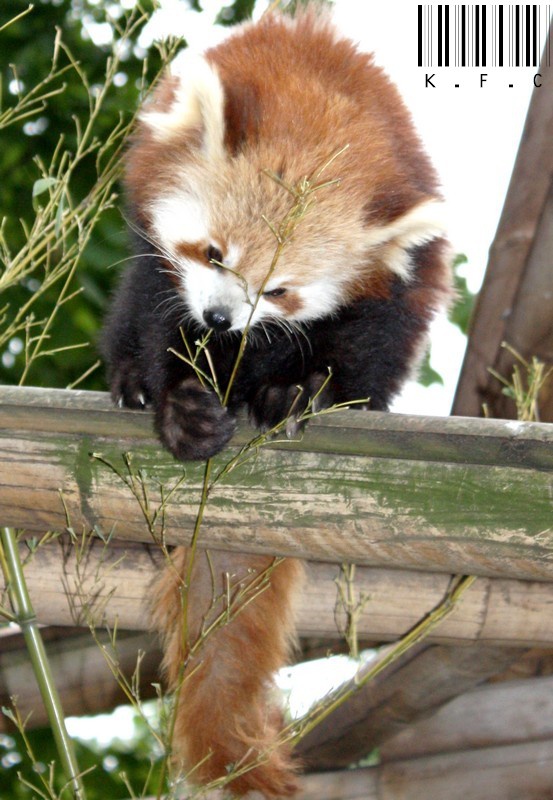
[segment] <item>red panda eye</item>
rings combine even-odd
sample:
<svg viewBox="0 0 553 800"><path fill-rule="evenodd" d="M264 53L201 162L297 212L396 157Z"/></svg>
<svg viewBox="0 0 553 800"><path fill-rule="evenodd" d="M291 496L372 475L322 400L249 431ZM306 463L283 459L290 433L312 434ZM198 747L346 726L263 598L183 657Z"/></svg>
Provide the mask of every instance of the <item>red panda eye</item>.
<svg viewBox="0 0 553 800"><path fill-rule="evenodd" d="M286 289L284 288L278 288L273 290L264 292L263 294L265 297L272 298L277 298L281 297L286 293Z"/></svg>
<svg viewBox="0 0 553 800"><path fill-rule="evenodd" d="M208 262L213 263L220 266L223 262L223 255L220 249L213 245L209 245L205 252L205 256Z"/></svg>

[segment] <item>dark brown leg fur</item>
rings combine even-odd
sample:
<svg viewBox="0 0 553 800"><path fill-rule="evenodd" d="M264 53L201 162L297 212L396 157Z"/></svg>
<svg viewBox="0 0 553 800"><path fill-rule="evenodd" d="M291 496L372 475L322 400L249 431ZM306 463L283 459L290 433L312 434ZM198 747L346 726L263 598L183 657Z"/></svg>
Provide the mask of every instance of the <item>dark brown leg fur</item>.
<svg viewBox="0 0 553 800"><path fill-rule="evenodd" d="M287 660L293 635L292 602L303 572L300 562L288 558L274 566L271 558L223 552L197 552L188 590L187 626L183 626L182 588L189 572L189 549L180 546L174 552L172 566L166 569L155 590L153 620L164 640L164 665L171 690L181 684L173 743L175 757L190 774L190 782L202 784L225 776L230 768L259 763L233 780L229 788L238 797L254 789L269 797L287 797L297 790L289 748L276 742L282 726L282 714L271 698L272 676ZM202 638L202 631L222 614L224 621ZM232 598L229 619L225 617L228 596Z"/></svg>

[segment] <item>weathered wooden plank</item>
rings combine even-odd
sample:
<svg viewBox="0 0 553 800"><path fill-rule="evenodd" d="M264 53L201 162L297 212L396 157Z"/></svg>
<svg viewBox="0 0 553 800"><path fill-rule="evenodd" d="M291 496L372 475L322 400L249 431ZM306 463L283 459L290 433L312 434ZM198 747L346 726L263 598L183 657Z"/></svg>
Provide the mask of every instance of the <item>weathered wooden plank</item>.
<svg viewBox="0 0 553 800"><path fill-rule="evenodd" d="M553 783L553 740L435 756L388 764L378 769L377 796L380 800L429 800L446 798L450 800L533 800L544 800L550 796Z"/></svg>
<svg viewBox="0 0 553 800"><path fill-rule="evenodd" d="M234 469L212 490L202 533L201 545L222 549L267 552L335 562L345 560L366 564L548 580L553 576L552 429L546 425L464 420L430 420L357 411L317 419L301 442L281 443L263 449ZM122 479L94 453L111 462L128 478L121 453L132 450L134 467L142 474L152 507L159 503L159 483L172 487L184 474L186 479L171 498L165 534L168 542L189 542L196 515L203 474L203 464L178 465L153 439L149 414L111 410L105 397L83 393L48 392L46 403L41 392L2 388L0 412L0 515L1 523L34 531L65 528L68 519L75 528L85 527L138 541L151 540L141 508ZM214 475L233 455L228 450L215 461ZM488 430L494 447L486 445ZM238 444L248 435L243 428Z"/></svg>
<svg viewBox="0 0 553 800"><path fill-rule="evenodd" d="M318 775L298 775L298 792L294 800L382 800L378 788L378 772L373 769L360 769L338 772L329 772ZM221 792L216 792L202 795L203 800L223 800ZM158 800L151 796L143 800ZM394 800L390 795L385 800Z"/></svg>
<svg viewBox="0 0 553 800"><path fill-rule="evenodd" d="M553 781L553 742L548 741L504 748L495 748L449 756L438 756L427 759L418 759L377 767L300 776L297 800L447 800L540 800L550 798ZM205 800L221 800L220 795L209 794Z"/></svg>
<svg viewBox="0 0 553 800"><path fill-rule="evenodd" d="M335 769L353 764L416 721L433 713L445 703L504 669L522 654L520 650L475 645L459 648L423 644L413 647L357 691L348 701L341 704L299 742L295 750L308 770ZM369 663L351 683L356 685L366 671L372 669ZM444 795L429 793L428 797L440 797Z"/></svg>
<svg viewBox="0 0 553 800"><path fill-rule="evenodd" d="M519 744L532 741L553 740L553 677L537 677L532 679L489 684L468 692L446 704L433 716L407 728L384 744L380 750L380 758L382 762L396 761L444 753L496 746Z"/></svg>
<svg viewBox="0 0 553 800"><path fill-rule="evenodd" d="M41 546L31 559L26 559L25 571L32 599L42 624L61 625L86 624L87 614L121 629L145 630L149 625L147 610L151 584L162 566L157 547L112 541L106 548L97 538L87 547L69 547L67 540L51 542ZM549 583L480 578L465 595L458 606L429 636L433 642L465 644L476 641L509 647L553 645L553 618L550 612L553 601L553 585ZM451 576L395 569L356 567L353 586L355 598L368 597L357 623L359 639L379 642L393 640L401 636L437 605L447 592ZM307 566L306 583L297 603L297 629L301 637L342 638L345 628L345 613L339 601L336 580L340 578L340 566L312 561ZM4 585L0 576L0 595ZM22 556L29 555L22 546Z"/></svg>
<svg viewBox="0 0 553 800"><path fill-rule="evenodd" d="M324 415L312 421L304 438L290 442L277 441L271 447L301 452L350 454L382 458L477 464L523 468L553 470L552 434L549 426L531 423L519 424L513 421L415 416L377 412L356 411ZM107 394L98 392L71 391L30 387L0 386L0 429L42 433L74 434L81 436L116 438L133 443L142 442L156 442L151 413L114 408ZM232 444L245 445L255 433L243 421Z"/></svg>
<svg viewBox="0 0 553 800"><path fill-rule="evenodd" d="M550 647L546 648L541 648L537 647L527 651L521 659L513 664L501 674L495 677L493 682L506 682L516 680L528 679L537 676L549 676L553 675L553 651Z"/></svg>
<svg viewBox="0 0 553 800"><path fill-rule="evenodd" d="M333 772L316 775L309 775L301 776L299 782L299 792L296 800L378 800L377 776L373 770L364 769L345 772Z"/></svg>

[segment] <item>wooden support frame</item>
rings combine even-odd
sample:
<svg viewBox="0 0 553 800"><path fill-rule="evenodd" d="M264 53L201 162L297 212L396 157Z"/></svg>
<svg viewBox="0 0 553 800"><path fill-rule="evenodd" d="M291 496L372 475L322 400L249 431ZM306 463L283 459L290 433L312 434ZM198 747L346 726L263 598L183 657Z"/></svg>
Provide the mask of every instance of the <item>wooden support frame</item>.
<svg viewBox="0 0 553 800"><path fill-rule="evenodd" d="M46 642L49 661L58 684L65 716L93 714L112 711L115 707L129 701L111 671L99 643L106 647L108 653L113 650L108 638L101 629L97 634L98 642L93 639L88 631L75 635L57 638ZM4 642L0 652L0 707L11 708L14 701L22 718L26 720L26 730L48 726L48 720L25 648L7 649ZM137 668L138 653L141 653L139 670L141 695L143 700L156 696L155 683L159 681L161 654L153 636L133 634L127 636L120 634L117 640L116 658L119 670L130 682ZM0 713L0 732L13 732L14 728L8 717Z"/></svg>
<svg viewBox="0 0 553 800"><path fill-rule="evenodd" d="M238 464L212 493L200 544L204 547L291 555L310 560L311 578L300 613L300 630L304 635L339 636L335 620L337 562L357 562L356 589L376 596L359 623L358 636L385 641L404 632L442 599L453 573L474 573L483 577L437 634L435 642L413 651L382 679L381 715L375 714L373 728L360 738L348 726L352 705L330 723L334 733L343 728L345 742L357 743L325 767L348 762L466 688L507 667L527 645L550 644L553 635L547 622L553 566L552 487L553 431L549 425L484 420L416 418L370 412L343 412L314 420L302 440L274 442ZM48 529L69 530L78 543L96 532L95 546L60 553L58 541L41 546L27 565L32 591L36 583L50 622L83 623L85 605L131 629L145 628L144 601L150 580L159 567L159 556L137 497L149 496L150 510L159 502L161 482L175 488L165 515L164 540L169 543L188 543L201 486L202 465L180 465L158 447L149 413L114 410L105 394L36 390L0 388L0 520L38 535ZM414 692L408 715L399 724L386 725L386 713L395 706L387 694L395 679L402 686L409 667ZM364 777L365 797L402 797L384 788L399 784L397 763ZM435 669L426 665L429 658L445 663L441 691L428 703L428 681L435 685ZM231 446L238 453L254 434L243 424ZM373 709L379 686L365 694L364 712ZM524 603L534 605L534 623L526 612L516 615ZM444 647L447 642L477 642L466 649ZM216 470L232 459L232 449L217 459ZM324 754L323 742L316 741L313 749ZM123 549L131 564L118 561ZM132 452L132 469L123 455ZM104 552L101 538L110 540Z"/></svg>
<svg viewBox="0 0 553 800"><path fill-rule="evenodd" d="M412 723L433 713L451 698L456 697L506 668L523 653L519 650L478 645L456 648L423 645L411 649L374 679L360 688L347 704L340 705L300 741L296 749L299 757L307 768L315 770L344 768L361 759L395 735L408 728ZM362 681L363 670L355 677L356 684ZM364 670L371 670L370 662Z"/></svg>

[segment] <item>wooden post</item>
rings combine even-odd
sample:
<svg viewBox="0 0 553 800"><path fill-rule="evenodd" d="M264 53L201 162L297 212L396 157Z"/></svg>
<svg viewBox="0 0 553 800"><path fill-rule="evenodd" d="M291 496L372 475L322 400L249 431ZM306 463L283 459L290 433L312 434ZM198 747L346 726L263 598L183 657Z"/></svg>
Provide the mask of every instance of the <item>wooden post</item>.
<svg viewBox="0 0 553 800"><path fill-rule="evenodd" d="M455 415L481 416L483 402L487 403L492 416L515 416L514 404L502 394L502 386L488 371L492 366L506 378L510 377L513 358L500 347L504 340L520 351L521 355L529 360L534 354L551 366L553 341L551 324L553 272L551 257L553 242L553 137L553 71L547 62L549 56L546 52L540 68L540 87L534 90L500 221L490 253L485 279L477 301L465 357L452 410ZM541 419L553 421L553 380L550 380L541 402Z"/></svg>

